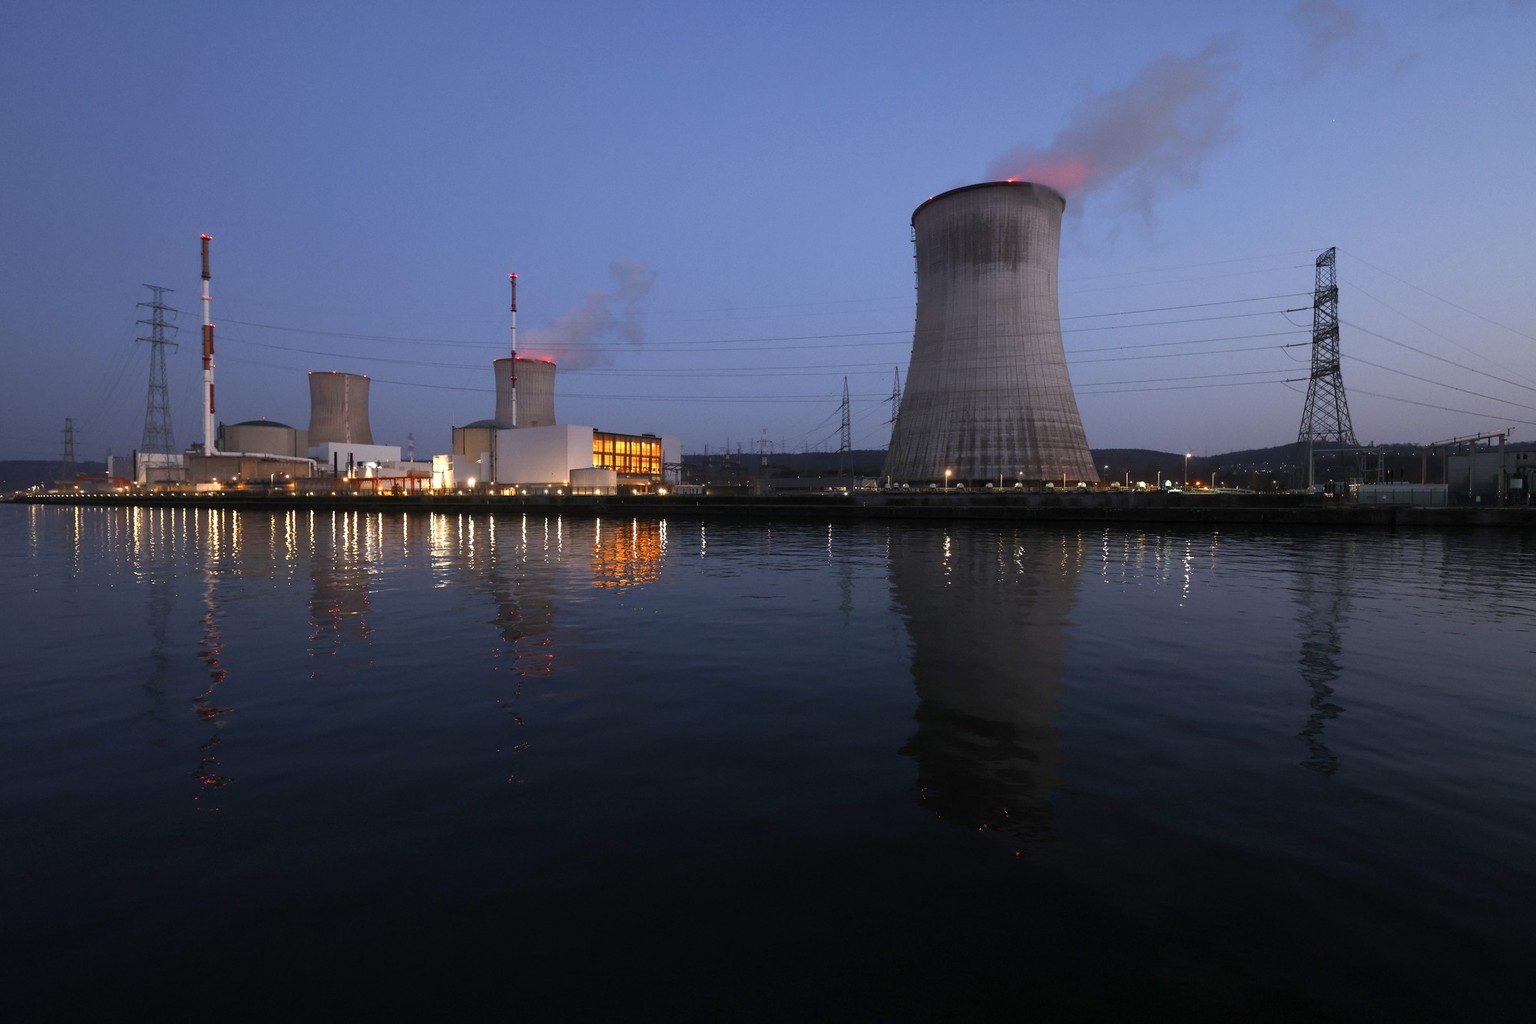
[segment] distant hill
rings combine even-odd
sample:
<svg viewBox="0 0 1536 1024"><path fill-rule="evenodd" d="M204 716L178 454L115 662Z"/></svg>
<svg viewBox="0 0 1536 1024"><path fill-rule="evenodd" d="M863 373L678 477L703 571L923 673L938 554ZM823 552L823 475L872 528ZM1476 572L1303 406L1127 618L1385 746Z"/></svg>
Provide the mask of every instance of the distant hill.
<svg viewBox="0 0 1536 1024"><path fill-rule="evenodd" d="M763 453L745 451L704 454L700 453L684 454L683 459L686 479L719 483L764 478L835 476L877 476L883 466L885 450L855 450L844 454L836 452L790 453L777 452Z"/></svg>
<svg viewBox="0 0 1536 1024"><path fill-rule="evenodd" d="M748 451L685 455L683 461L689 478L722 482L734 479L833 476L878 476L883 468L886 450L856 450L840 456L837 452L788 453L772 452L765 454ZM1151 481L1159 477L1183 481L1184 454L1141 449L1094 449L1092 455L1105 481L1130 479ZM1295 444L1272 448L1231 453L1218 456L1192 456L1189 460L1190 479L1208 480L1211 470L1276 475L1298 464Z"/></svg>
<svg viewBox="0 0 1536 1024"><path fill-rule="evenodd" d="M60 460L0 460L0 493L27 489L38 484L52 485L60 470ZM81 461L76 463L76 472L89 475L102 475L107 470L104 462Z"/></svg>
<svg viewBox="0 0 1536 1024"><path fill-rule="evenodd" d="M732 452L684 455L686 479L719 483L790 477L878 476L883 469L885 450L856 450L841 456L836 452L792 453ZM1188 455L1187 481L1226 487L1243 487L1258 490L1286 489L1303 485L1305 476L1301 446L1295 442L1266 448L1237 450L1214 455ZM1180 485L1186 480L1186 453L1133 448L1099 448L1091 452L1104 482L1171 481ZM1439 481L1439 460L1425 457L1428 449L1420 445L1397 443L1371 446L1370 472L1380 469L1386 479ZM1354 455L1319 455L1315 472L1319 481L1353 478L1357 464Z"/></svg>
<svg viewBox="0 0 1536 1024"><path fill-rule="evenodd" d="M1247 487L1260 490L1287 488L1295 485L1301 462L1298 446L1294 443L1265 449L1253 449L1214 455L1188 455L1187 479L1209 484L1214 473L1218 486ZM1107 482L1170 481L1181 485L1186 479L1186 453L1141 449L1094 449L1093 454L1102 479Z"/></svg>

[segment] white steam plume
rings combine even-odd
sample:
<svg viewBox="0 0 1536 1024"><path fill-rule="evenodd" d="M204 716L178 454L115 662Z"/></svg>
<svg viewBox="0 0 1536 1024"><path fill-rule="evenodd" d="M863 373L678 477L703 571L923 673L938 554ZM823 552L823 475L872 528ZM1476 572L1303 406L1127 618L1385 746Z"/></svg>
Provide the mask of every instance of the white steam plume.
<svg viewBox="0 0 1536 1024"><path fill-rule="evenodd" d="M567 311L550 324L521 331L518 340L519 354L534 358L549 357L564 370L588 369L612 365L614 342L637 348L645 342L641 317L657 274L639 260L619 259L608 266L615 283L614 287L606 291L595 289L588 291L584 303Z"/></svg>
<svg viewBox="0 0 1536 1024"><path fill-rule="evenodd" d="M1291 16L1303 35L1306 71L1309 77L1314 77L1344 61L1362 39L1363 30L1361 20L1354 10L1334 0L1298 0Z"/></svg>
<svg viewBox="0 0 1536 1024"><path fill-rule="evenodd" d="M1192 57L1165 55L1145 67L1125 88L1091 95L1074 110L1068 124L1046 148L1020 147L1001 156L989 167L989 178L1029 180L1048 185L1073 198L1114 185L1123 191L1127 204L1150 216L1153 202L1168 189L1193 183L1208 153L1233 137L1234 63L1225 56L1223 48L1214 46Z"/></svg>

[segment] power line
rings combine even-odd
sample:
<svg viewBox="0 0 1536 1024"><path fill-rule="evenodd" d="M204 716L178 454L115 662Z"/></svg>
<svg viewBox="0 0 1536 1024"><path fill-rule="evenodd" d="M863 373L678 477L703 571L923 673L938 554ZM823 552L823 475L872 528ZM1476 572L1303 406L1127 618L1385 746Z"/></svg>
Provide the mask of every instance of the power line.
<svg viewBox="0 0 1536 1024"><path fill-rule="evenodd" d="M1382 394L1363 389L1357 387L1351 390L1355 393L1394 402L1443 411L1478 417L1486 416L1486 412L1460 409L1417 400ZM1528 426L1536 426L1536 421L1529 421L1508 417L1500 417L1500 421L1515 423Z"/></svg>
<svg viewBox="0 0 1536 1024"><path fill-rule="evenodd" d="M1421 355L1476 375L1481 376L1528 391L1536 392L1536 387L1479 370L1412 346L1375 331L1346 322L1353 329L1380 339Z"/></svg>
<svg viewBox="0 0 1536 1024"><path fill-rule="evenodd" d="M221 324L231 324L268 330L347 339L397 343L447 345L462 347L475 347L494 348L489 342L469 342L452 339L416 336L398 336L336 331L289 325L281 325L226 318L221 318Z"/></svg>
<svg viewBox="0 0 1536 1024"><path fill-rule="evenodd" d="M1097 394L1118 392L1091 391L1087 389L1126 384L1144 384L1180 381L1216 379L1234 377L1269 375L1281 372L1276 370L1257 370L1255 371L1234 371L1222 373L1179 376L1175 377L1137 379L1122 381L1108 381L1085 385L1077 389L1081 393ZM1262 383L1278 383L1279 381L1259 382Z"/></svg>
<svg viewBox="0 0 1536 1024"><path fill-rule="evenodd" d="M1525 332L1493 319L1434 293L1401 277L1376 266L1353 253L1346 251L1347 255L1373 270L1416 290L1427 296L1478 319L1529 340L1536 341L1536 335Z"/></svg>
<svg viewBox="0 0 1536 1024"><path fill-rule="evenodd" d="M1482 359L1507 373L1516 374L1516 371L1489 358L1484 354L1422 323L1375 295L1352 284L1351 289L1352 293L1356 292L1377 303L1414 326L1453 346Z"/></svg>
<svg viewBox="0 0 1536 1024"><path fill-rule="evenodd" d="M1136 275L1228 265L1235 263L1251 262L1263 259L1276 259L1301 255L1312 256L1316 253L1316 249L1303 249L1250 257L1240 257L1160 268L1116 272L1070 279L1074 280L1094 280ZM1296 269L1296 266L1286 266L1278 269Z"/></svg>
<svg viewBox="0 0 1536 1024"><path fill-rule="evenodd" d="M1418 381L1498 403L1511 405L1527 410L1536 411L1536 407L1525 405L1521 403L1474 391L1444 382L1421 376L1363 359L1357 356L1350 355L1351 362L1359 362L1377 369L1400 375Z"/></svg>
<svg viewBox="0 0 1536 1024"><path fill-rule="evenodd" d="M645 349L670 348L696 350L703 345L724 345L723 351L733 351L744 345L806 341L822 341L879 337L902 337L911 335L910 327L897 330L869 331L744 337L735 339L710 338L687 341L648 341ZM444 345L457 347L495 349L491 344L433 337L385 335L315 329L291 325L281 325L225 318L222 323L284 332L345 339L392 343ZM1293 298L1307 293L1280 293L1280 294L1097 313L1076 314L1055 319L1043 318L1038 321L1044 330L1054 330L1057 323L1130 316ZM1212 317L1165 320L1069 329L1062 333L1073 333L1089 330L1116 330L1144 326L1178 325L1195 322L1265 315L1276 311L1262 310L1253 312ZM561 346L573 350L607 350L605 343L579 344L572 343Z"/></svg>
<svg viewBox="0 0 1536 1024"><path fill-rule="evenodd" d="M815 375L820 370L833 371L890 365L888 359L879 361L822 363L790 369L779 366L695 367L686 366L670 367L651 366L621 369L587 368L565 371L588 376L611 376L634 377L661 375L718 376L760 375L767 376ZM237 336L231 340L243 345L343 360L365 360L370 363L425 366L436 368L479 372L485 369L484 364L448 363L436 360L353 354L263 342ZM1296 330L1285 330L1172 341L1159 341L1076 349L1067 358L1073 364L1115 360L1083 359L1082 354L1135 351L1146 349L1184 347L1216 344L1220 342L1291 336ZM1204 354L1262 350L1273 345L1243 348L1212 350ZM1156 355L1123 358L1162 358ZM1191 353L1168 353L1169 358ZM777 347L760 351L780 351Z"/></svg>
<svg viewBox="0 0 1536 1024"><path fill-rule="evenodd" d="M1149 393L1167 391L1205 389L1295 383L1294 379L1288 380L1260 381L1234 381L1219 383L1207 383L1175 384L1164 387L1140 387L1081 392L1094 396L1100 395L1138 393Z"/></svg>

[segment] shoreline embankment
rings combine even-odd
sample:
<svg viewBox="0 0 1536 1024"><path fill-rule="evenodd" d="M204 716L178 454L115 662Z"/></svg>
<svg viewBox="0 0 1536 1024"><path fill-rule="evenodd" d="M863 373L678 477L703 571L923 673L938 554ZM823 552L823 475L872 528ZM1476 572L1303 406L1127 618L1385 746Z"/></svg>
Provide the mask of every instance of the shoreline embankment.
<svg viewBox="0 0 1536 1024"><path fill-rule="evenodd" d="M16 503L86 507L201 508L259 511L305 511L469 513L534 513L579 516L668 517L815 520L980 520L1066 524L1166 524L1362 528L1536 528L1536 510L1531 507L1360 505L1311 494L1264 494L1211 492L825 493L759 495L621 495L509 496L470 494L382 495L227 492L194 493L21 493L8 499Z"/></svg>

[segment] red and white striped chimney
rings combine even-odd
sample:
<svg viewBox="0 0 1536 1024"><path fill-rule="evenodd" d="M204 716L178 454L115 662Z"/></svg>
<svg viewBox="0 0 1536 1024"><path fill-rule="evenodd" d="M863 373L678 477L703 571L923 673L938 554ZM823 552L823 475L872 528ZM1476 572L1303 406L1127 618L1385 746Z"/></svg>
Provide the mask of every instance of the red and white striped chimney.
<svg viewBox="0 0 1536 1024"><path fill-rule="evenodd" d="M203 358L203 386L204 452L208 455L216 454L215 437L214 362L214 328L210 314L210 278L209 245L212 239L210 235L201 234L201 241L203 336L202 354Z"/></svg>

